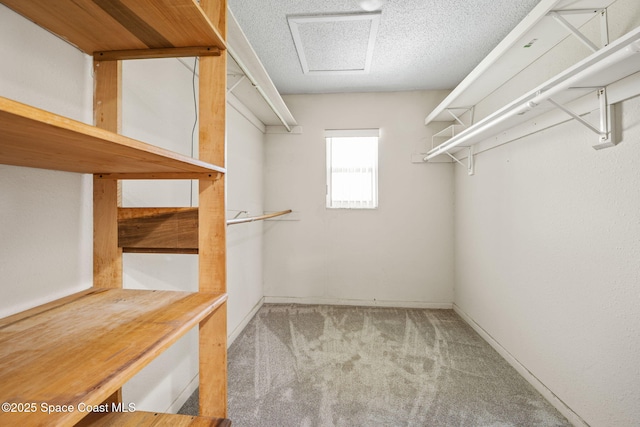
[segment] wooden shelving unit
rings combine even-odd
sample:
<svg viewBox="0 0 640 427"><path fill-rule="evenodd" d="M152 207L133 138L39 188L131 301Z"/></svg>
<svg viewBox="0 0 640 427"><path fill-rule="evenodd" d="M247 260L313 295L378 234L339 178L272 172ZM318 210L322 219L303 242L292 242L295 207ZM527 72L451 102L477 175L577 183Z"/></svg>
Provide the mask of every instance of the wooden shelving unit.
<svg viewBox="0 0 640 427"><path fill-rule="evenodd" d="M95 127L0 97L0 164L94 174L94 286L87 290L0 320L0 398L4 403L36 403L35 411L0 412L0 425L118 425L229 426L226 416L226 275L225 160L226 54L226 0L90 0L30 1L0 0L0 2L94 57L95 88L94 99ZM118 246L119 179L198 179L200 187L199 205L195 223L196 249L199 259L199 292L122 290L122 248ZM187 56L200 55L200 109L199 157L194 159L119 135L121 118L121 61L126 59ZM200 366L200 417L152 413L119 411L90 415L78 405L122 404L120 386L195 325L199 326ZM47 414L40 405L69 405L75 409ZM163 209L145 208L147 216L164 215Z"/></svg>

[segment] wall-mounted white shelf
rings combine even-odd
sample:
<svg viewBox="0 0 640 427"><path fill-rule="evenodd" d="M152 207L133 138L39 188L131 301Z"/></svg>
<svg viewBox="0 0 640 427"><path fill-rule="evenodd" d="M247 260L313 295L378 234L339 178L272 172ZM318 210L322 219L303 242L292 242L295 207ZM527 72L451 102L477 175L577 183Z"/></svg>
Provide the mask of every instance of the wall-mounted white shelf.
<svg viewBox="0 0 640 427"><path fill-rule="evenodd" d="M229 92L233 92L230 100L236 97L254 113L264 124L273 126L281 123L289 133L295 127L297 123L257 55L230 9L227 8L227 51L230 57L235 63L243 76L231 84L231 88Z"/></svg>
<svg viewBox="0 0 640 427"><path fill-rule="evenodd" d="M541 85L490 115L428 152L425 158L427 160L444 153L454 153L457 148L470 146L491 136L529 120L555 108L558 108L556 104L566 104L587 94L608 86L613 83L640 71L640 26L604 48L598 51Z"/></svg>
<svg viewBox="0 0 640 427"><path fill-rule="evenodd" d="M425 119L425 124L435 121L452 121L448 109L460 113L466 108L475 105L567 37L571 35L571 31L559 23L553 13L558 13L571 27L578 28L604 10L616 0L542 0L513 30ZM599 46L606 46L606 28L602 29L603 36ZM602 25L606 26L606 18L602 18Z"/></svg>

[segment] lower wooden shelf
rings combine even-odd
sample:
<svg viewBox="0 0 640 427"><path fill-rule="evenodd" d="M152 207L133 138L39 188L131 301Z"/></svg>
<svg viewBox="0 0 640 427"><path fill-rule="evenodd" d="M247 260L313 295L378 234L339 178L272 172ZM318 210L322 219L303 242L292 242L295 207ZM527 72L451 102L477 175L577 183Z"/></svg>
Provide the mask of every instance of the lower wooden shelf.
<svg viewBox="0 0 640 427"><path fill-rule="evenodd" d="M99 405L124 383L170 345L225 303L227 294L92 288L0 320L0 401L7 404L0 413L0 425L72 425L87 415L86 408L95 405Z"/></svg>
<svg viewBox="0 0 640 427"><path fill-rule="evenodd" d="M89 426L92 427L123 427L127 426L148 427L231 427L231 421L227 419L214 418L208 417L198 417L185 415L167 414L148 412L132 412L128 413L118 412L111 412L102 414L91 414L81 423L81 427Z"/></svg>

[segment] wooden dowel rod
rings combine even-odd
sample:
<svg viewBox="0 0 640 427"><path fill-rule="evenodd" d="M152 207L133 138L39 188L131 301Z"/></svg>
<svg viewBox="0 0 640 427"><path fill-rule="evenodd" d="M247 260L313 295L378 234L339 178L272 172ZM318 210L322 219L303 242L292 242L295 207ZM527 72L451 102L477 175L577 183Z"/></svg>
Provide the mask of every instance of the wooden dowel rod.
<svg viewBox="0 0 640 427"><path fill-rule="evenodd" d="M263 220L283 215L291 213L293 211L290 209L285 210L268 214L252 217L244 218L240 218L227 220L227 225L231 225L236 224L256 221Z"/></svg>

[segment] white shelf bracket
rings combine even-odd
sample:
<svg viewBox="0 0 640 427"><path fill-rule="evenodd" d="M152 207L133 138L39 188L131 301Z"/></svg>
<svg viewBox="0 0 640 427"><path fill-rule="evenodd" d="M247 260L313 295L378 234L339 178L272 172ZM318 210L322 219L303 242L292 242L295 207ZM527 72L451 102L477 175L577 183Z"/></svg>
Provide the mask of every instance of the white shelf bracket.
<svg viewBox="0 0 640 427"><path fill-rule="evenodd" d="M447 108L446 110L454 119L456 121L461 125L465 127L471 126L473 123L474 106L469 107ZM468 112L469 114L468 119L468 123L464 123L462 120L462 116ZM464 110L462 114L457 115L453 110Z"/></svg>
<svg viewBox="0 0 640 427"><path fill-rule="evenodd" d="M244 76L243 74L240 79L239 79L228 89L227 90L227 94L231 93L234 89L242 83L246 78L245 74Z"/></svg>
<svg viewBox="0 0 640 427"><path fill-rule="evenodd" d="M432 137L432 148L439 144L436 144L437 138L445 138L449 139L454 137L461 131L473 125L473 120L474 106L469 107L454 107L445 109L452 117L454 120L453 124L442 130L436 133ZM463 119L466 114L467 124ZM459 111L463 111L460 114Z"/></svg>
<svg viewBox="0 0 640 427"><path fill-rule="evenodd" d="M614 106L608 103L607 98L606 88L600 88L598 91L600 114L600 125L601 135L598 143L592 146L595 149L601 149L615 146L617 143L617 137L615 133L615 123Z"/></svg>
<svg viewBox="0 0 640 427"><path fill-rule="evenodd" d="M599 138L597 143L592 146L596 149L600 149L615 146L613 119L613 106L607 103L606 88L599 88L597 92L599 100L600 119L598 128L589 123L580 116L568 108L550 98L546 99L552 104L572 117L582 124L590 130L597 134Z"/></svg>
<svg viewBox="0 0 640 427"><path fill-rule="evenodd" d="M594 9L588 9L584 10L580 9L581 10L557 10L549 12L549 15L554 18L557 22L565 28L593 52L595 52L600 49L578 29L569 22L562 16L563 14L580 13L593 13ZM601 18L601 35L604 47L608 44L608 30L606 9L599 11Z"/></svg>
<svg viewBox="0 0 640 427"><path fill-rule="evenodd" d="M609 40L608 21L607 9L606 8L600 11L601 37L602 46L604 47L608 45L609 44Z"/></svg>
<svg viewBox="0 0 640 427"><path fill-rule="evenodd" d="M469 176L473 176L475 172L474 167L474 160L473 149L472 147L468 147L468 152L467 163L466 165L453 155L447 151L448 152L444 152L452 159L459 164L463 166L467 167L467 171Z"/></svg>

